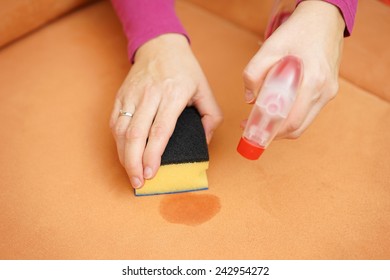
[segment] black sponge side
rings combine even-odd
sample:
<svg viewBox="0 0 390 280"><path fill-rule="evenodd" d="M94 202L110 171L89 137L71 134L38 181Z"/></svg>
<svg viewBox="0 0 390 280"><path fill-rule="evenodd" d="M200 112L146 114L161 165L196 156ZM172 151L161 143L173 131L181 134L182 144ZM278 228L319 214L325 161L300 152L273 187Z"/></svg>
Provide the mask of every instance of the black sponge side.
<svg viewBox="0 0 390 280"><path fill-rule="evenodd" d="M161 165L173 164L188 163L208 161L209 159L207 142L201 120L201 117L195 107L186 107L178 119L173 133L161 158Z"/></svg>

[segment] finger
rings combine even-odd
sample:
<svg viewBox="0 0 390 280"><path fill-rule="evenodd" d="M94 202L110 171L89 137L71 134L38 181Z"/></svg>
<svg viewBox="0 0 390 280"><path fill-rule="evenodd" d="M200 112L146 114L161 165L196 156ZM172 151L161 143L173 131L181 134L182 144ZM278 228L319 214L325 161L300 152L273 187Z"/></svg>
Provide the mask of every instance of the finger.
<svg viewBox="0 0 390 280"><path fill-rule="evenodd" d="M194 100L193 104L197 109L201 117L203 127L205 132L207 143L210 143L211 139L216 128L222 123L223 119L223 114L214 97L209 87L205 81L206 84L199 87L199 92Z"/></svg>
<svg viewBox="0 0 390 280"><path fill-rule="evenodd" d="M324 106L323 104L319 103L318 103L311 107L311 108L309 112L299 127L293 131L288 133L285 137L286 138L292 139L296 139L302 135L307 129L313 121L317 116L321 110Z"/></svg>
<svg viewBox="0 0 390 280"><path fill-rule="evenodd" d="M125 147L124 154L124 165L131 183L134 188L138 188L142 187L144 183L143 170L143 164L142 160L149 131L157 110L160 96L157 88L146 88L141 99L139 104L138 104L132 120L127 130L124 147Z"/></svg>
<svg viewBox="0 0 390 280"><path fill-rule="evenodd" d="M128 106L118 100L114 103L114 107L110 122L116 122L112 126L112 132L114 136L116 143L118 155L120 162L124 167L124 152L126 133L132 117L126 116L120 116L120 110L123 110L127 112L134 112L135 106L127 101Z"/></svg>
<svg viewBox="0 0 390 280"><path fill-rule="evenodd" d="M116 143L117 150L119 159L122 165L124 166L124 156L126 137L126 132L129 126L131 119L130 117L123 116L119 117L118 117L116 122L112 130Z"/></svg>
<svg viewBox="0 0 390 280"><path fill-rule="evenodd" d="M173 99L177 102L173 102L171 98L166 98L161 101L159 108L149 133L148 142L143 156L144 174L144 179L149 179L153 178L156 174L160 166L161 162L161 157L174 130L178 118L184 109L186 105L186 99L181 100Z"/></svg>
<svg viewBox="0 0 390 280"><path fill-rule="evenodd" d="M120 101L117 98L114 103L113 109L111 115L109 123L110 128L113 129L117 121L121 107L122 106Z"/></svg>
<svg viewBox="0 0 390 280"><path fill-rule="evenodd" d="M293 105L289 114L279 130L276 138L290 138L295 139L301 135L300 133L303 132L302 127L310 112L313 108L317 108L317 104L321 103L321 87L319 87L317 83L313 82L313 78L310 76L306 76L303 80L295 101Z"/></svg>
<svg viewBox="0 0 390 280"><path fill-rule="evenodd" d="M308 128L320 112L326 105L326 104L336 96L338 89L338 84L337 82L334 84L320 87L320 89L316 88L317 92L312 92L311 94L314 98L312 96L312 103L309 107L308 112L305 116L301 122L296 124L296 127L290 127L291 131L284 136L287 138L291 138L295 139L301 136L304 131Z"/></svg>
<svg viewBox="0 0 390 280"><path fill-rule="evenodd" d="M253 103L258 94L266 76L269 70L280 58L279 56L268 55L260 49L250 61L243 71L243 78L245 90L245 101L248 103Z"/></svg>

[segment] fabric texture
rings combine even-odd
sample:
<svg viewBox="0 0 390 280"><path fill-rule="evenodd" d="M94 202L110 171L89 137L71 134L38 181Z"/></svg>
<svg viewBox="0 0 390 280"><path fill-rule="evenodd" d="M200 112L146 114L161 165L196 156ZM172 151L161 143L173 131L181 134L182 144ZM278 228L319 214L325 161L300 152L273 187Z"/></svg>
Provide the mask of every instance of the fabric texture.
<svg viewBox="0 0 390 280"><path fill-rule="evenodd" d="M384 35L390 26L390 9L379 1L360 0L358 18L353 35L345 42L343 68L339 94L324 109L312 125L299 139L274 141L258 161L247 161L235 151L242 132L238 123L248 116L251 107L243 102L242 70L259 46L259 35L187 1L177 1L177 13L193 40L192 48L207 76L218 103L225 114L225 120L216 131L209 146L210 164L208 171L209 190L195 193L135 198L126 173L118 159L116 145L108 125L115 95L129 69L126 50L126 40L117 17L109 1L99 1L65 16L37 31L0 50L0 117L3 121L0 133L0 259L216 259L390 259L390 148L390 104L374 92L381 87L389 89L390 57L386 51L390 38Z"/></svg>
<svg viewBox="0 0 390 280"><path fill-rule="evenodd" d="M200 115L195 107L187 107L178 118L175 129L161 158L161 165L208 161L209 159L206 137L203 128Z"/></svg>
<svg viewBox="0 0 390 280"><path fill-rule="evenodd" d="M10 43L19 38L27 34L62 15L73 10L78 7L93 1L94 0L63 0L59 1L55 0L37 0L33 1L27 0L19 0L17 1L0 1L0 47Z"/></svg>
<svg viewBox="0 0 390 280"><path fill-rule="evenodd" d="M128 41L128 53L129 59L133 62L136 51L140 46L149 40L166 33L176 33L185 35L188 39L189 37L176 15L174 7L174 0L111 0L121 22ZM349 36L352 31L356 12L357 0L325 0L338 7L343 15L346 25L344 36ZM303 1L305 0L298 0L298 4Z"/></svg>

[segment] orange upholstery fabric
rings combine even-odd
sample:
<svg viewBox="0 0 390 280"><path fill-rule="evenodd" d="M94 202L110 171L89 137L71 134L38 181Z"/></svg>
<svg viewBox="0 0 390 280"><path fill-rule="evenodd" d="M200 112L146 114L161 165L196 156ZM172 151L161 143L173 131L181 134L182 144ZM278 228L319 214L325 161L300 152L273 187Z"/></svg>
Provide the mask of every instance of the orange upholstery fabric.
<svg viewBox="0 0 390 280"><path fill-rule="evenodd" d="M33 0L35 1L23 0L12 1L6 0L0 0L0 47L22 36L59 16L64 14L81 5L92 1L90 0L63 0L59 1L53 0Z"/></svg>
<svg viewBox="0 0 390 280"><path fill-rule="evenodd" d="M390 81L387 77L390 66L389 35L390 31L390 22L388 19L390 7L376 0L359 0L357 17L356 18L353 36L345 40L345 50L342 61L340 72L341 76L359 86L373 93L386 100L390 101ZM256 34L262 39L270 12L272 9L273 0L268 0L261 1L251 0L247 1L233 0L226 1L222 0L207 1L201 0L178 0L183 1L191 2Z"/></svg>
<svg viewBox="0 0 390 280"><path fill-rule="evenodd" d="M114 96L129 68L126 52L126 43L119 23L108 1L99 1L64 17L0 50L0 116L3 121L0 133L0 259L7 259L310 259L388 259L390 255L390 129L390 104L369 92L342 78L338 97L327 106L307 132L300 139L275 141L258 161L247 161L238 155L235 149L241 134L239 124L251 108L243 102L242 69L258 47L258 36L194 5L183 1L177 3L178 13L191 36L193 48L203 67L225 115L225 122L216 132L210 147L209 191L187 194L144 197L135 197L117 157L115 145L108 124Z"/></svg>
<svg viewBox="0 0 390 280"><path fill-rule="evenodd" d="M390 102L390 81L389 77L390 61L390 22L389 18L390 12L390 6L384 4L379 1L367 0L359 0L359 2L355 28L352 37L345 40L345 48L341 66L341 75L356 85Z"/></svg>
<svg viewBox="0 0 390 280"><path fill-rule="evenodd" d="M272 9L273 0L244 0L246 1L238 0L215 0L211 1L197 0L178 0L180 1L191 2L196 5L232 22L235 24L253 32L256 34L263 34L265 30L270 13Z"/></svg>

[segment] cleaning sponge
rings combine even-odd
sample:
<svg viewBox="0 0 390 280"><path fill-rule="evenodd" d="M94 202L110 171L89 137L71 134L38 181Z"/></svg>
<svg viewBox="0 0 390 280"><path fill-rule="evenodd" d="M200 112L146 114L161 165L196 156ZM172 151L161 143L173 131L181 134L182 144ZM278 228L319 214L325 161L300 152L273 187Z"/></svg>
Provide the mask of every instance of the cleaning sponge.
<svg viewBox="0 0 390 280"><path fill-rule="evenodd" d="M204 131L199 113L194 107L187 107L178 118L175 129L161 158L161 165L155 177L150 180L146 180L144 186L139 189L135 189L135 194L139 196L171 193L184 192L208 189L208 184L206 172L209 162L208 148Z"/></svg>

